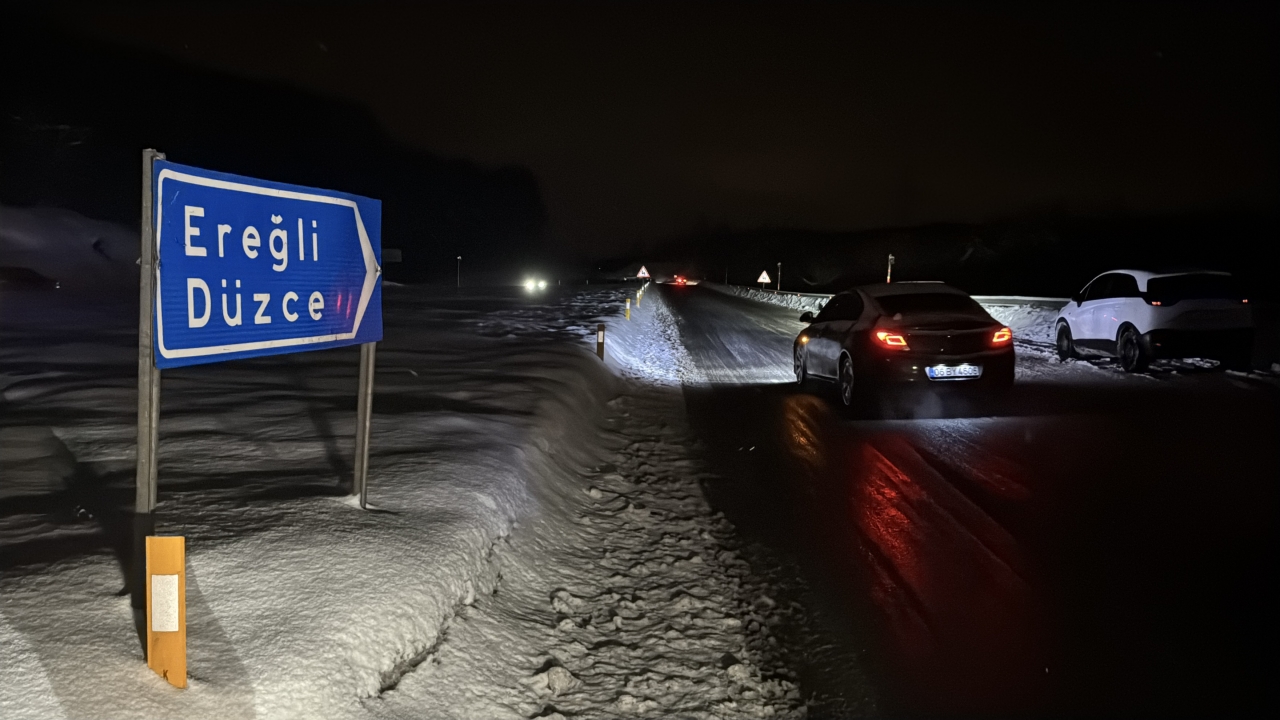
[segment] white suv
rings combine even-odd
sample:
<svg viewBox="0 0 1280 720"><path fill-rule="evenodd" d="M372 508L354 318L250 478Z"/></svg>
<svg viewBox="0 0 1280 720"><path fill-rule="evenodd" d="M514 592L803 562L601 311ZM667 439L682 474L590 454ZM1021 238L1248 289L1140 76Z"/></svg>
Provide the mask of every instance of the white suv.
<svg viewBox="0 0 1280 720"><path fill-rule="evenodd" d="M1156 272L1133 270L1116 270L1097 276L1060 311L1057 320L1057 352L1060 359L1079 357L1080 350L1099 351L1117 356L1123 369L1129 372L1143 371L1152 359L1196 357L1219 360L1228 369L1249 369L1254 331L1248 300L1229 273L1208 271Z"/></svg>

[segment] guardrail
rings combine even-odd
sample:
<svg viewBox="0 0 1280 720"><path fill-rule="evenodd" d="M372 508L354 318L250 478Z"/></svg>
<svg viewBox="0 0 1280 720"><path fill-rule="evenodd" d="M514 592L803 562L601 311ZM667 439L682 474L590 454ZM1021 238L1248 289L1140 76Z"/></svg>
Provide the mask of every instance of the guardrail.
<svg viewBox="0 0 1280 720"><path fill-rule="evenodd" d="M974 300L991 304L1066 304L1071 298L1059 297L1000 295L973 295ZM707 282L708 285L720 285L724 287L732 287L741 288L755 292L759 292L776 295L800 297L827 298L833 297L832 293L805 293L789 291L782 291L774 289L740 285Z"/></svg>

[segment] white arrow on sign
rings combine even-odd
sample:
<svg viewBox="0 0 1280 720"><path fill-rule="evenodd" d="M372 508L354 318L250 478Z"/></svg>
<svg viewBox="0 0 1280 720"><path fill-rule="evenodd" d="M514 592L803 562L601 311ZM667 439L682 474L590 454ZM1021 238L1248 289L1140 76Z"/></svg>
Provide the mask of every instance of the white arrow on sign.
<svg viewBox="0 0 1280 720"><path fill-rule="evenodd" d="M643 265L637 274L636 278L650 278L650 274Z"/></svg>
<svg viewBox="0 0 1280 720"><path fill-rule="evenodd" d="M767 271L763 271L760 276L757 280L757 282L764 283L768 283L773 282L767 273Z"/></svg>

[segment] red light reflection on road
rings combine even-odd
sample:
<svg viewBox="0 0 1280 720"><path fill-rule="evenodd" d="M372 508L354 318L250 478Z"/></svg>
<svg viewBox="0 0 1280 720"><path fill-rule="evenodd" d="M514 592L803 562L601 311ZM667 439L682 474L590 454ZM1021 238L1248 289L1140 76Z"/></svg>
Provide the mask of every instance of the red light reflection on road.
<svg viewBox="0 0 1280 720"><path fill-rule="evenodd" d="M905 433L884 433L855 444L847 468L848 507L864 551L870 595L886 622L893 647L906 672L935 694L927 706L941 710L971 712L1007 711L1025 708L1043 684L1044 666L1030 587L1023 576L1023 555L1014 538L916 452Z"/></svg>
<svg viewBox="0 0 1280 720"><path fill-rule="evenodd" d="M965 492L990 492L990 482L971 481L963 492L949 477L958 472L997 471L1001 502L1027 497L1020 466L1006 461L991 463L991 450L977 437L968 438L962 457L948 458L944 468L915 450L916 434L930 430L928 422L869 434L831 420L829 406L809 397L797 397L784 403L784 444L802 467L813 516L827 530L824 541L859 579L870 601L897 677L903 678L913 711L953 713L1017 712L1037 708L1047 686L1044 633L1030 584L1026 558L1016 539Z"/></svg>

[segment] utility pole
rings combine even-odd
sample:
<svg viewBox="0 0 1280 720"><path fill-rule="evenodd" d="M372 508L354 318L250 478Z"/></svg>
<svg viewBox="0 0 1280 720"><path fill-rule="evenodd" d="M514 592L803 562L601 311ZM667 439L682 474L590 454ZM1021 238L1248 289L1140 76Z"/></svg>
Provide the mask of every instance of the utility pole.
<svg viewBox="0 0 1280 720"><path fill-rule="evenodd" d="M777 269L776 290L780 292L781 286L781 271L782 263L778 261L777 265Z"/></svg>
<svg viewBox="0 0 1280 720"><path fill-rule="evenodd" d="M460 262L463 257L459 255L457 258L457 287L460 288Z"/></svg>

